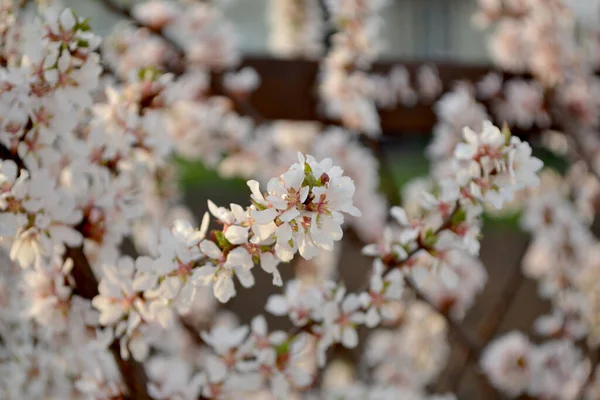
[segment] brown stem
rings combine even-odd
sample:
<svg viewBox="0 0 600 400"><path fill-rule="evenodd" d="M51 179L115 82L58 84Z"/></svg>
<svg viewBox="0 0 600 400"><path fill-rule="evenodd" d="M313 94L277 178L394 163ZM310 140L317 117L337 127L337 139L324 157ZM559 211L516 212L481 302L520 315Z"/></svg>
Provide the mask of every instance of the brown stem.
<svg viewBox="0 0 600 400"><path fill-rule="evenodd" d="M121 373L124 382L128 389L129 395L125 400L152 400L147 389L147 379L143 365L131 358L126 360L121 357L119 343L116 339L110 346L110 350ZM93 272L88 260L83 251L82 247L73 248L67 246L65 254L65 258L71 258L73 262L72 275L76 285L75 293L86 299L91 301L98 293L98 282ZM4 160L12 160L18 165L20 169L26 169L25 165L20 157L1 144L0 146L0 157Z"/></svg>
<svg viewBox="0 0 600 400"><path fill-rule="evenodd" d="M595 372L599 365L600 359L600 355L597 351L593 351L587 354L590 360L591 364L590 372L585 382L581 386L577 394L573 398L577 400L585 400L585 391L586 387L592 383L595 377Z"/></svg>
<svg viewBox="0 0 600 400"><path fill-rule="evenodd" d="M432 304L418 288L412 278L406 277L405 279L407 287L411 288L419 300L428 304L441 315L442 315L447 322L450 329L460 340L462 344L475 354L480 354L482 347L459 323L450 317L448 313L439 309L436 305ZM406 257L401 260L394 261L387 264L388 268L382 276L385 276L395 269L403 266L418 252L425 249L424 244L420 243L417 247L408 253ZM451 220L460 209L458 202L452 212L436 230L433 234L438 234L443 231L449 229L452 225ZM309 332L312 326L310 322L306 325L301 327L295 327L288 332L289 336L293 336L302 332ZM357 292L367 291L369 288L368 280Z"/></svg>
<svg viewBox="0 0 600 400"><path fill-rule="evenodd" d="M179 44L164 34L163 29L156 29L143 23L135 18L127 7L122 6L111 0L100 0L105 6L109 10L120 15L129 20L137 27L146 29L158 36L173 50L178 61L170 63L170 72L176 75L182 75L185 71L185 67L183 63L185 56L185 49ZM214 78L211 82L211 89L215 95L223 96L229 98L232 102L237 112L241 115L245 115L252 118L256 124L260 124L266 120L262 116L246 98L227 91L221 83L222 73L215 73ZM104 66L106 71L110 71L110 67ZM214 82L218 79L219 83Z"/></svg>
<svg viewBox="0 0 600 400"><path fill-rule="evenodd" d="M580 159L584 161L590 173L600 182L600 174L597 170L594 165L594 161L592 157L589 153L581 139L580 135L573 129L565 129L565 133L571 138L574 144Z"/></svg>
<svg viewBox="0 0 600 400"><path fill-rule="evenodd" d="M437 306L430 302L417 286L413 279L407 276L405 279L406 284L415 294L418 299L426 303L444 317L450 329L467 349L472 353L479 355L481 353L482 347L464 328L460 323L456 321L450 316L448 311L440 310ZM394 269L402 266L411 259L410 258L420 251L425 249L424 245L419 243L418 247L413 250L402 260L389 265L390 268L384 273L384 276ZM434 234L438 234L452 227L452 219L460 209L460 205L457 202L452 212L436 230Z"/></svg>
<svg viewBox="0 0 600 400"><path fill-rule="evenodd" d="M440 309L428 301L422 292L417 288L412 279L407 278L407 286L413 290L417 298L427 303L445 319L450 329L464 346L466 354L479 358L486 342L480 343L471 337L461 324L450 317L448 313ZM460 206L458 200L452 212L447 218L446 218L440 227L434 232L437 234L451 227L453 217L460 210ZM392 177L390 166L386 161L380 147L373 143L370 143L371 147L374 149L380 148L375 153L380 163L381 168L388 170L384 173ZM496 389L491 386L484 375L477 374L487 389L495 395L499 395ZM418 248L408 254L404 260L400 261L400 266L407 261L417 252L423 249L420 242ZM392 188L390 192L397 193L399 197L400 190L395 186L395 181L391 178L390 183ZM395 201L391 204L398 204ZM389 201L393 200L388 198Z"/></svg>
<svg viewBox="0 0 600 400"><path fill-rule="evenodd" d="M469 350L469 352L478 356L481 354L482 348L481 344L476 341L464 328L461 324L452 318L447 311L440 310L437 306L430 302L417 287L413 279L407 276L405 280L407 287L411 288L419 300L426 303L444 317L447 322L450 329L467 349Z"/></svg>
<svg viewBox="0 0 600 400"><path fill-rule="evenodd" d="M150 26L144 24L133 16L129 8L123 6L112 0L100 0L108 10L116 14L118 14L127 19L135 25L140 28L144 28L161 37L172 49L176 54L178 58L183 58L185 53L181 46L175 41L166 36L162 30L163 29L156 29Z"/></svg>
<svg viewBox="0 0 600 400"><path fill-rule="evenodd" d="M505 287L498 301L495 306L491 308L491 311L479 326L477 330L477 337L484 343L488 343L496 333L500 325L513 303L517 293L523 282L523 276L521 272L520 262L513 270ZM473 352L466 348L459 356L462 358L456 372L451 380L454 384L453 387L454 391L461 381L466 368L469 363L473 361L477 361L481 355ZM529 246L528 244L524 248L525 252ZM522 260L525 254L518 258Z"/></svg>

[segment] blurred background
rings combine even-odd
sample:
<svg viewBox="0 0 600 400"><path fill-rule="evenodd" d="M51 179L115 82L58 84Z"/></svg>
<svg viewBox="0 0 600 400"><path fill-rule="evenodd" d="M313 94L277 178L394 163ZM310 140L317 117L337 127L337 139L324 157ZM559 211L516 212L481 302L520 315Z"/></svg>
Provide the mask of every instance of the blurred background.
<svg viewBox="0 0 600 400"><path fill-rule="evenodd" d="M419 59L436 60L445 59L468 62L481 63L487 61L487 52L485 46L485 37L472 26L471 19L477 7L476 0L392 0L381 15L384 19L384 27L381 38L387 45L381 53L381 59ZM269 54L268 38L269 0L226 0L224 9L227 18L235 24L238 30L241 53ZM112 28L121 18L108 10L100 2L93 0L64 0L65 4L77 11L79 15L91 16L91 25L94 32L104 35L110 32ZM123 4L132 4L132 1L122 1Z"/></svg>

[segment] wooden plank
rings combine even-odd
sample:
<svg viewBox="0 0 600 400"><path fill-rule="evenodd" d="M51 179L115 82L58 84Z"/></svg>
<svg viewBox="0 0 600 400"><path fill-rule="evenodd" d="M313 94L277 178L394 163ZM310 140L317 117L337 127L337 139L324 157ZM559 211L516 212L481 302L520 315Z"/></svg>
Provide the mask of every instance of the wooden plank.
<svg viewBox="0 0 600 400"><path fill-rule="evenodd" d="M320 111L317 89L318 62L307 60L274 58L270 56L245 56L241 65L253 67L262 79L261 86L249 97L249 102L264 119L315 120L327 123L331 122ZM395 60L379 62L373 65L372 72L383 73L387 72L395 65L404 65L410 74L413 85L419 67L426 64L432 65L437 68L445 92L457 81L464 80L474 82L480 79L493 69L484 65L470 65L445 62L438 63ZM380 114L383 131L391 135L409 132L423 134L429 134L436 121L436 117L431 104L419 104L411 108L400 106L392 110L382 110Z"/></svg>

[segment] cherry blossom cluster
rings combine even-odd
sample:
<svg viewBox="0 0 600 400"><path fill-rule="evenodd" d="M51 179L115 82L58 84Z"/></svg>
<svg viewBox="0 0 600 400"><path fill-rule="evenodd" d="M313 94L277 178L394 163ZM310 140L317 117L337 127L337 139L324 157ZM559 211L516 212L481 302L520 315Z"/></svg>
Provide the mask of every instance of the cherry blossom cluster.
<svg viewBox="0 0 600 400"><path fill-rule="evenodd" d="M419 67L412 80L409 71L405 66L399 64L393 66L390 71L384 74L372 73L370 77L374 90L375 101L378 108L383 109L393 109L399 106L409 108L413 107L419 103L430 104L441 94L443 88L437 70L433 66L425 64Z"/></svg>
<svg viewBox="0 0 600 400"><path fill-rule="evenodd" d="M484 208L504 208L525 190L534 193L542 163L526 142L487 121L490 115L501 115L518 126L549 126L548 82L562 82L546 70L538 85L515 80L505 84L490 76L475 89L461 84L437 103L439 121L429 153L433 162L432 176L411 182L402 192L403 202L390 208L393 223L386 226L387 203L378 191L379 161L345 129L309 123L265 122L247 112L247 96L261 81L252 69L236 69L239 57L232 28L217 2L174 2L154 0L137 4L131 11L135 24L122 24L103 43L89 31L88 21L67 10L49 9L30 24L14 1L0 10L0 89L0 224L5 268L0 277L0 398L150 398L154 399L243 398L411 399L452 400L455 395L429 393L449 357L448 331L465 315L486 283L487 274L478 257ZM523 226L535 234L534 245L545 258L532 260L527 274L540 280L541 292L554 303L553 314L535 323L542 335L597 341L598 302L596 244L589 231L598 192L597 180L580 186L588 171L574 168L567 188L541 180L540 195L528 197ZM329 54L322 63L321 93L331 117L340 118L346 127L373 135L381 131L376 108L414 102L415 94L425 104L437 98L442 86L433 67L420 70L415 91L400 67L384 78L369 75L367 69L376 56L382 1L326 1L330 20L336 28ZM480 362L493 385L511 395L518 393L567 399L577 395L593 369L568 339L535 346L522 339L493 342ZM249 206L220 207L211 202L198 228L189 211L181 206L173 157L198 160L226 176L244 176L251 192ZM264 315L249 315L247 327L218 305L237 296L236 279L246 289L255 285L255 267L260 266L275 286L284 286L279 263L297 261L296 277L286 282L283 293L270 295L264 309L275 317L287 317L293 327L287 331L269 331ZM334 264L345 227L352 227L367 244L362 253L373 258L371 272L363 287L354 289L337 280ZM293 52L316 54L320 27L316 2L305 2L300 12L292 0L272 2L289 18L302 17L288 39ZM553 99L568 113L590 123L594 118L592 79L557 87ZM512 18L534 18L537 28L568 30L554 14L564 12L558 6L543 14L530 3ZM338 348L355 349L364 339L366 328L378 328L366 342L366 354L350 368L336 356ZM380 99L376 86L388 78L398 83ZM511 346L527 350L525 356L510 359ZM491 112L476 101L488 98Z"/></svg>
<svg viewBox="0 0 600 400"><path fill-rule="evenodd" d="M201 66L187 63L183 74L180 67L176 68L178 75L169 94L171 108L170 117L166 128L175 139L176 151L188 158L199 158L207 165L214 168L224 177L240 176L244 178L256 178L265 184L272 175L280 174L294 159L297 151L324 157L336 155L336 160L355 182L357 190L356 198L361 210L369 211L373 225L366 226L354 218L349 221L367 242L380 234L385 216L385 203L381 195L377 193L377 173L378 164L371 153L354 138L342 138L342 129L327 129L315 124L281 121L257 125L260 121L241 116L240 103L256 86L259 80L251 69L244 68L237 72L227 72L222 81L225 93L213 93L209 69L218 68L208 64ZM103 51L121 76L125 77L139 67L153 66L160 69L169 69L169 61L174 50L179 49L184 56L188 52L184 46L177 47L150 32L159 28L169 33L169 24L177 24L177 18L163 19L163 15L172 15L176 9L180 16L189 5L174 5L165 1L140 2L132 11L138 23L143 23L148 29L138 29L130 26L120 27L106 40ZM130 63L127 49L130 45L132 54L143 53L151 57L153 53L161 56L145 61L139 57L135 57L141 64ZM202 5L210 16L223 14L215 4L207 2ZM160 46L162 50L140 49L146 41L148 47ZM363 165L358 169L355 161L361 159ZM423 88L427 86L426 79L421 79ZM227 67L232 68L236 65L230 62Z"/></svg>
<svg viewBox="0 0 600 400"><path fill-rule="evenodd" d="M574 41L568 40L573 38L572 33L575 28L574 20L572 11L566 2L562 0L543 1L533 0L521 2L496 0L492 1L480 1L481 7L480 11L475 18L483 27L496 22L496 30L490 40L490 53L499 66L509 71L516 72L531 71L544 86L553 86L561 82L566 76L565 72L572 67L576 58Z"/></svg>
<svg viewBox="0 0 600 400"><path fill-rule="evenodd" d="M377 56L379 45L377 37L382 24L381 17L377 14L386 4L386 0L378 0L366 2L359 0L330 0L326 2L329 19L336 29L336 33L331 38L331 47L321 64L321 75L320 94L328 116L341 120L344 126L371 136L378 136L381 132L380 124L375 102L375 89L368 74L365 72Z"/></svg>
<svg viewBox="0 0 600 400"><path fill-rule="evenodd" d="M513 397L523 392L530 396L568 399L597 397L598 378L597 365L586 360L598 345L597 239L591 231L599 197L597 125L599 113L598 98L598 80L594 73L597 63L596 36L589 17L598 14L598 4L594 2L578 3L561 1L541 2L532 0L524 2L498 1L481 1L476 20L485 24L496 24L490 42L491 55L500 67L508 71L532 73L533 81L518 77L504 81L500 75L490 74L480 81L476 88L468 88L474 103L481 109L491 113L522 129L540 128L544 131L543 144L551 151L571 163L564 173L543 171L540 187L521 199L524 206L520 225L533 236L522 265L524 275L537 281L540 296L551 301L551 313L539 317L534 324L535 333L543 337L562 339L535 347L522 334L514 333L491 345L482 363L493 384ZM536 355L513 364L514 359L502 361L502 355L519 353L544 354L540 364ZM547 352L561 353L554 356L565 362L547 362ZM576 344L581 346L587 354L582 355Z"/></svg>
<svg viewBox="0 0 600 400"><path fill-rule="evenodd" d="M395 322L405 313L415 319L415 326L410 325L410 319L403 322L398 331L387 333L391 342L408 342L413 335L420 338L425 349L420 351L416 342L410 346L422 360L423 352L432 357L430 366L411 367L410 352L398 350L399 362L390 358L394 347L377 349L367 362L384 384L400 381L406 384L398 389L422 391L438 374L448 352L445 340L445 321L439 319L428 329L423 319L427 312L420 303L412 304L404 312L402 306L413 289L422 288L437 308L460 317L464 314L485 282L485 270L472 257L478 253L481 209L481 203L491 200L499 207L514 196L515 191L537 185L536 173L541 167L541 161L531 156L531 149L507 131L502 131L487 122L483 132L477 133L465 128L465 141L457 145L453 163L455 176L439 189L437 196L427 191L421 192L420 213L411 219L403 208L393 206L391 213L398 225L387 228L380 243L366 246L363 252L375 258L368 286L358 293L348 292L345 287L331 280L324 280L313 283L294 280L287 283L284 295L271 295L266 305L267 311L277 316L288 316L295 327L291 332L295 335L310 335L314 341L312 350L317 367L325 367L329 349L338 344L346 348L355 348L359 342L358 328L363 325L370 328ZM224 353L217 348L215 352L227 363L226 356L245 354L244 344L240 338L234 348ZM244 382L251 382L240 366L231 365L226 382L237 381L239 374L244 374ZM417 327L438 333L429 337L419 333ZM376 346L385 346L381 337ZM459 286L465 277L465 286Z"/></svg>
<svg viewBox="0 0 600 400"><path fill-rule="evenodd" d="M269 0L269 20L270 24L269 37L269 49L280 57L303 57L315 58L320 56L323 52L323 46L325 31L324 21L318 0L301 1L297 0Z"/></svg>
<svg viewBox="0 0 600 400"><path fill-rule="evenodd" d="M103 266L103 276L99 285L99 294L91 302L100 312L99 321L102 326L114 326L117 335L135 339L140 333L139 325L146 321L168 327L172 322L172 308L179 313L186 313L194 302L197 286L212 286L214 295L220 302L226 302L236 295L233 277L237 278L244 287L254 286L252 268L258 263L264 271L273 275L273 284L281 286L282 282L277 266L280 261L289 262L297 251L303 258L312 259L320 249L332 251L335 241L341 240L344 212L358 217L360 213L352 203L354 188L352 180L342 175L343 171L328 159L318 162L311 156L299 156L299 161L278 178L271 179L266 194L261 193L258 182L249 180L248 184L252 191L252 206L245 209L233 203L229 209L218 207L209 201L210 212L223 227L219 230L212 230L207 238L208 214L203 220L202 226L197 230L184 220L177 220L172 230L162 229L156 243L150 246L151 256L140 256L135 261L128 257L121 257L116 264Z"/></svg>
<svg viewBox="0 0 600 400"><path fill-rule="evenodd" d="M365 251L372 255L379 255L387 263L403 260L407 255L422 248L429 249L430 255L444 254L453 249L463 250L472 255L477 255L479 250L478 240L480 228L478 220L482 212L482 204L489 203L498 208L511 201L519 190L539 185L537 173L542 168L542 162L531 155L532 151L529 144L510 134L507 129L501 130L488 121L483 124L483 131L476 132L467 127L463 130L463 141L456 145L453 157L446 161L447 168L439 172L437 177L438 181L435 195L422 186L419 207L412 207L417 215L409 215L405 209L393 206L391 213L401 228L396 232L389 230L379 245L366 247ZM450 233L444 231L448 226L453 228ZM449 257L446 261L450 263L454 257Z"/></svg>
<svg viewBox="0 0 600 400"><path fill-rule="evenodd" d="M523 393L535 397L557 399L575 399L580 392L582 386L586 381L590 368L590 362L582 357L582 352L570 340L552 340L539 345L532 344L527 337L518 331L513 331L493 341L482 355L481 366L494 385L513 398Z"/></svg>
<svg viewBox="0 0 600 400"><path fill-rule="evenodd" d="M347 222L359 235L365 241L371 241L381 234L385 221L387 205L383 196L377 191L379 182L379 163L370 150L363 146L355 136L340 127L329 127L322 130L318 124L286 121L278 121L268 125L263 124L252 138L248 140L245 147L225 156L217 167L220 174L227 177L238 176L246 178L253 178L266 183L271 176L285 170L289 164L295 161L297 151L313 155L318 158L332 157L353 181L355 186L354 202L363 215L362 219L349 216ZM365 226L361 221L368 218L371 223Z"/></svg>

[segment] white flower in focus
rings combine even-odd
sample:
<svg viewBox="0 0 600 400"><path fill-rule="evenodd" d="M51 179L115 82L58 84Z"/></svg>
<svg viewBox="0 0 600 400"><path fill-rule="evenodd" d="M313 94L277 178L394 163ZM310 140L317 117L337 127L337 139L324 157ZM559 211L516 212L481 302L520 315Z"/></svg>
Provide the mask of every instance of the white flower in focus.
<svg viewBox="0 0 600 400"><path fill-rule="evenodd" d="M217 244L209 240L203 240L200 244L201 251L211 260L194 272L194 280L208 286L212 282L214 295L223 303L229 301L236 293L232 277L236 274L241 284L245 287L250 287L254 285L254 279L251 270L254 266L254 262L249 252L243 247L236 247L225 256Z"/></svg>
<svg viewBox="0 0 600 400"><path fill-rule="evenodd" d="M477 133L468 127L463 130L463 136L464 142L457 144L455 151L455 157L460 160L465 160L469 161L476 159L480 163L484 169L484 173L488 173L497 166L503 155L502 150L505 144L506 139L502 132L490 122L486 121L483 126L482 133Z"/></svg>
<svg viewBox="0 0 600 400"><path fill-rule="evenodd" d="M320 249L331 251L334 243L342 238L343 213L359 216L360 212L353 204L352 200L355 190L353 181L348 177L342 176L343 171L338 167L333 165L332 160L327 158L319 162L310 155L305 157L298 152L299 163L294 164L278 178L271 179L267 186L267 197L262 196L258 188L258 184L253 181L248 181L253 193L252 198L257 209L250 211L253 222L253 230L257 235L257 241L265 240L272 235L276 237L275 253L283 261L290 261L297 249L305 260L315 257Z"/></svg>
<svg viewBox="0 0 600 400"><path fill-rule="evenodd" d="M513 136L510 143L512 147L508 155L508 164L509 172L512 182L511 182L516 190L528 187L537 187L540 183L540 179L537 174L543 166L543 162L540 160L532 156L532 149L528 142L523 142L518 138Z"/></svg>

